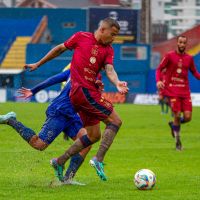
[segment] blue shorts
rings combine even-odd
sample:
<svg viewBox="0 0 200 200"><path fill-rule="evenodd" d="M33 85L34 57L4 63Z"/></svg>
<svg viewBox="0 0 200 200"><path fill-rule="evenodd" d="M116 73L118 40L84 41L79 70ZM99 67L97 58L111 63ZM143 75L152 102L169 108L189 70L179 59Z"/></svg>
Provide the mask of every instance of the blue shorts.
<svg viewBox="0 0 200 200"><path fill-rule="evenodd" d="M70 120L65 117L64 115L62 115L53 117L48 116L38 136L44 142L48 144L51 144L54 140L62 131L66 133L70 138L75 138L78 133L78 132L83 126L82 122L78 116L75 117L70 119Z"/></svg>

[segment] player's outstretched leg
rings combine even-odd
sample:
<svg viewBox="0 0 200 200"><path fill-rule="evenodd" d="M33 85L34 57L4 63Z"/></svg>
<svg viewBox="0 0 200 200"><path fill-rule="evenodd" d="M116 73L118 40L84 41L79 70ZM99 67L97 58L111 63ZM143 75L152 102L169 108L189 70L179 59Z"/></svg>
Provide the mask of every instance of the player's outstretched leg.
<svg viewBox="0 0 200 200"><path fill-rule="evenodd" d="M64 166L58 164L57 162L57 158L54 158L50 160L50 163L52 167L53 167L55 172L55 176L59 179L59 181L63 182L64 180L63 174Z"/></svg>
<svg viewBox="0 0 200 200"><path fill-rule="evenodd" d="M101 180L106 181L107 179L107 178L104 172L104 163L103 162L99 162L96 157L93 157L89 162L91 166L95 168L97 174L100 178Z"/></svg>
<svg viewBox="0 0 200 200"><path fill-rule="evenodd" d="M8 120L11 118L17 119L16 118L16 113L14 112L10 112L4 115L0 115L0 124L7 124Z"/></svg>

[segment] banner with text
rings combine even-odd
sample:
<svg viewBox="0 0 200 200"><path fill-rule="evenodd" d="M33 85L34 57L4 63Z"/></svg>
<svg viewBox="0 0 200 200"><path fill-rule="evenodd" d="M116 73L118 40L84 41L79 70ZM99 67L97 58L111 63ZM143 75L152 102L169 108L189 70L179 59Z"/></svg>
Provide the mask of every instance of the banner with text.
<svg viewBox="0 0 200 200"><path fill-rule="evenodd" d="M120 30L119 34L116 38L116 42L120 42L119 43L126 41L127 42L138 42L139 38L138 36L139 34L139 28L138 30L139 23L139 10L128 9L108 8L90 8L89 11L89 30L90 32L94 32L98 27L100 21L105 18L110 17L116 20L117 20L120 25Z"/></svg>

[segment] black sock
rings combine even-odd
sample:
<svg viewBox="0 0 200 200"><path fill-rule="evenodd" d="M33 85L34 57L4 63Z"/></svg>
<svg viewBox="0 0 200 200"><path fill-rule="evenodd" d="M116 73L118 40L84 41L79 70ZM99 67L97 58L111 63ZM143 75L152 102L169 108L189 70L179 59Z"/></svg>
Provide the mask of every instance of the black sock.
<svg viewBox="0 0 200 200"><path fill-rule="evenodd" d="M20 122L18 122L15 118L12 118L8 119L8 120L7 124L15 129L19 134L22 138L28 142L29 142L31 138L35 135L36 135L34 131L32 129L28 128L25 126Z"/></svg>
<svg viewBox="0 0 200 200"><path fill-rule="evenodd" d="M70 163L68 168L65 174L64 181L65 179L65 181L73 178L81 165L83 163L84 159L80 154L75 154L75 155L71 157Z"/></svg>
<svg viewBox="0 0 200 200"><path fill-rule="evenodd" d="M161 112L164 113L164 101L163 100L159 100L159 103L161 107Z"/></svg>

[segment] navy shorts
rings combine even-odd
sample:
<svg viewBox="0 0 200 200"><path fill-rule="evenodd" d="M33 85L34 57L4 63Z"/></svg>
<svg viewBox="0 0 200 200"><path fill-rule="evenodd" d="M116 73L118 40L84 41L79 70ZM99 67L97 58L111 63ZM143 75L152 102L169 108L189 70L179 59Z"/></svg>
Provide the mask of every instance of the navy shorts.
<svg viewBox="0 0 200 200"><path fill-rule="evenodd" d="M47 118L38 136L44 142L48 144L51 144L54 140L62 131L66 133L70 138L75 138L78 133L78 132L83 126L82 122L79 117L75 117L70 119L70 120L65 117L64 115L59 115L61 116L49 117L51 116L47 117Z"/></svg>

